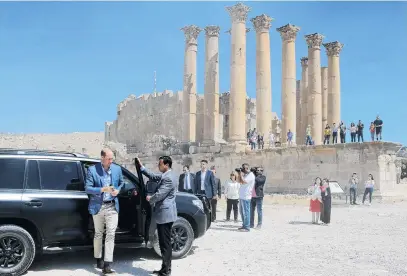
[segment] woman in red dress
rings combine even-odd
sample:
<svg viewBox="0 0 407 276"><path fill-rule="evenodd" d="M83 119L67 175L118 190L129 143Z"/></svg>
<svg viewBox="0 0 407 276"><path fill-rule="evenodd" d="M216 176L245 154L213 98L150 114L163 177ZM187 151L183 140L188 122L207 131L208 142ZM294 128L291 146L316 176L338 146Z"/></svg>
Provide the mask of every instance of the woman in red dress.
<svg viewBox="0 0 407 276"><path fill-rule="evenodd" d="M311 196L310 203L310 211L312 214L312 223L315 224L319 224L319 220L321 211L321 202L322 204L321 190L320 186L322 182L321 178L317 177L315 180L314 184L310 189Z"/></svg>

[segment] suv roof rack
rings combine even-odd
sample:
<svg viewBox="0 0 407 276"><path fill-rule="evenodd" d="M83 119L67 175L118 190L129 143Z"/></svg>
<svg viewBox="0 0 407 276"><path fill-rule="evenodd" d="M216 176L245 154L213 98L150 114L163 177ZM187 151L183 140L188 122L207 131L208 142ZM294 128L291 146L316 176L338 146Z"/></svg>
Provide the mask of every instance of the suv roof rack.
<svg viewBox="0 0 407 276"><path fill-rule="evenodd" d="M5 148L0 148L0 155L8 155L12 154L27 155L61 155L77 157L88 157L90 156L84 154L76 153L65 151L48 150L34 149L25 149Z"/></svg>

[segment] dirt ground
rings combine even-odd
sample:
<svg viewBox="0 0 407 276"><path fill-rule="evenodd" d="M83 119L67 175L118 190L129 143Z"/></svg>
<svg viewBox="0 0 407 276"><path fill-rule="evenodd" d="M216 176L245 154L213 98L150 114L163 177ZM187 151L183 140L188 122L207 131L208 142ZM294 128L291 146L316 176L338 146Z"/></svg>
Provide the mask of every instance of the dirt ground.
<svg viewBox="0 0 407 276"><path fill-rule="evenodd" d="M238 224L221 221L213 224L205 236L195 241L193 248L186 258L173 261L173 276L210 275L215 276L242 275L268 276L275 275L288 276L293 275L328 276L341 275L357 276L407 275L407 202L390 204L384 203L375 203L371 206L351 206L343 204L334 205L332 211L332 224L328 226L310 225L311 216L306 205L302 204L292 205L274 205L267 201L264 210L263 228L246 233L237 232ZM34 263L26 276L71 276L102 275L95 267L91 251L76 253L71 253L47 256L43 261ZM114 268L118 275L149 275L152 270L160 267L160 261L151 250L139 249L116 249ZM224 209L217 214L219 221L225 218ZM224 208L222 202L219 207Z"/></svg>

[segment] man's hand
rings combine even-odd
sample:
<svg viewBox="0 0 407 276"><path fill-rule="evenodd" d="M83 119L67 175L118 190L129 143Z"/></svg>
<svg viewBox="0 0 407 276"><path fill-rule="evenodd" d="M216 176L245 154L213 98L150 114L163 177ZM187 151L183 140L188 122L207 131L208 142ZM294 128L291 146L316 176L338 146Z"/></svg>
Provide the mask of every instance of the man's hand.
<svg viewBox="0 0 407 276"><path fill-rule="evenodd" d="M113 189L110 193L112 196L116 197L118 195L119 191L119 190Z"/></svg>
<svg viewBox="0 0 407 276"><path fill-rule="evenodd" d="M139 158L137 156L136 159L138 163L140 166L140 167L144 167L143 166Z"/></svg>
<svg viewBox="0 0 407 276"><path fill-rule="evenodd" d="M137 196L138 194L139 193L135 190L134 189L133 196Z"/></svg>
<svg viewBox="0 0 407 276"><path fill-rule="evenodd" d="M147 196L146 199L148 201L150 201L151 197L152 196Z"/></svg>
<svg viewBox="0 0 407 276"><path fill-rule="evenodd" d="M217 198L219 197L215 196L211 199L217 200Z"/></svg>
<svg viewBox="0 0 407 276"><path fill-rule="evenodd" d="M110 186L106 186L108 187L102 187L101 192L106 193L111 193L113 190L114 189Z"/></svg>

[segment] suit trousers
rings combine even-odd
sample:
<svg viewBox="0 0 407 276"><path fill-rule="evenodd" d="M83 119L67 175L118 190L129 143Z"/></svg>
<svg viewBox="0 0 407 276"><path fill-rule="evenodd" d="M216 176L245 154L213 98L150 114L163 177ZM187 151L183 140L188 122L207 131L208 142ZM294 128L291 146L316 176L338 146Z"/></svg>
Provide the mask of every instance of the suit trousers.
<svg viewBox="0 0 407 276"><path fill-rule="evenodd" d="M212 215L212 221L213 223L216 219L216 215L217 203L217 199L211 199Z"/></svg>
<svg viewBox="0 0 407 276"><path fill-rule="evenodd" d="M106 225L106 229L105 247L104 260L106 262L112 262L115 242L115 234L118 223L118 214L115 207L115 203L111 203L107 204L103 204L99 212L95 215L93 215L94 226L95 230L94 239L94 257L98 259L102 258L102 248L104 229Z"/></svg>
<svg viewBox="0 0 407 276"><path fill-rule="evenodd" d="M162 257L162 265L161 270L166 273L170 273L171 271L172 250L171 235L171 231L173 223L174 222L170 222L170 223L161 224L157 224L157 229L159 241L159 244Z"/></svg>

